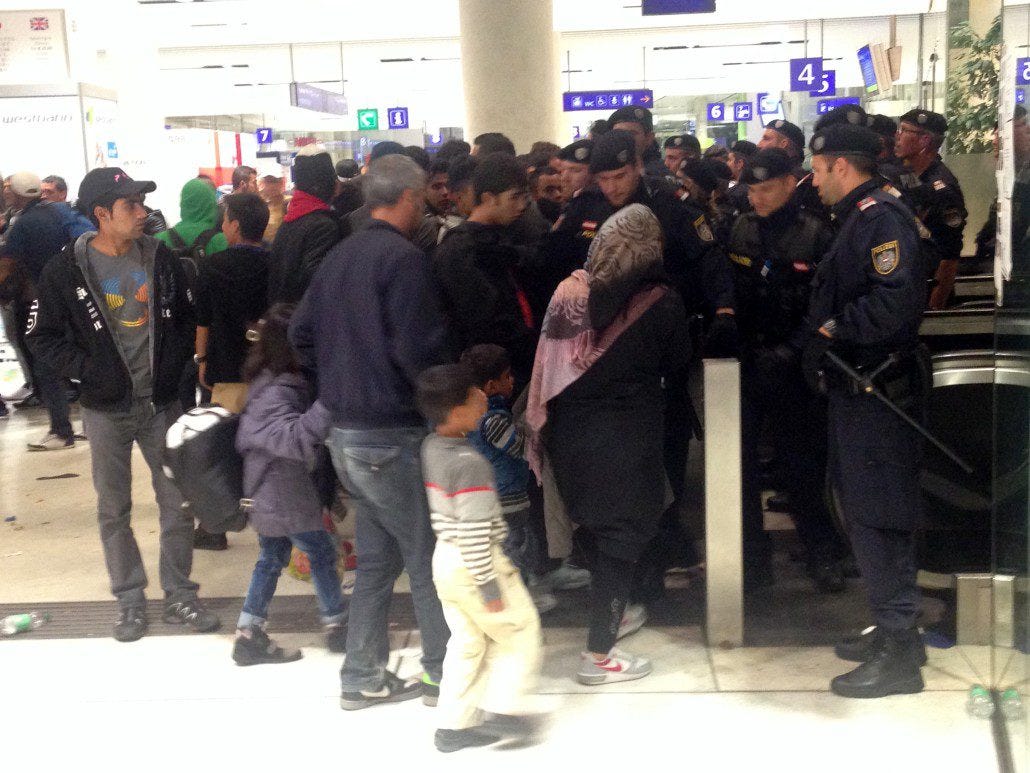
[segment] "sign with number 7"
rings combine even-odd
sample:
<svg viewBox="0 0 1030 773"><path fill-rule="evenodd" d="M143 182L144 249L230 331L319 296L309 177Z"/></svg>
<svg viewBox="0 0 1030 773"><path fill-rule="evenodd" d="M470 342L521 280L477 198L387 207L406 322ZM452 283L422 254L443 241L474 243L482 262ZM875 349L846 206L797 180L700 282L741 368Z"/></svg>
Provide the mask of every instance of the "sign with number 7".
<svg viewBox="0 0 1030 773"><path fill-rule="evenodd" d="M1016 79L1016 85L1030 85L1030 58L1018 58L1016 62L1017 66Z"/></svg>
<svg viewBox="0 0 1030 773"><path fill-rule="evenodd" d="M823 76L822 58L817 58L790 59L790 88L791 92L800 91L813 92L822 88Z"/></svg>

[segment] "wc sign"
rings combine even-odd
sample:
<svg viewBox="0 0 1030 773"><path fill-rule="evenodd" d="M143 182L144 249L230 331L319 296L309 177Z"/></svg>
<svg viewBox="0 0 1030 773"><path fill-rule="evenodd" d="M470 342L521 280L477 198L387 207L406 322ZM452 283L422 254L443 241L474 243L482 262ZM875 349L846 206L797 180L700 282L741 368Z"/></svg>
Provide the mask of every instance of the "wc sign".
<svg viewBox="0 0 1030 773"><path fill-rule="evenodd" d="M394 107L388 109L388 127L391 129L409 129L409 112L407 107Z"/></svg>

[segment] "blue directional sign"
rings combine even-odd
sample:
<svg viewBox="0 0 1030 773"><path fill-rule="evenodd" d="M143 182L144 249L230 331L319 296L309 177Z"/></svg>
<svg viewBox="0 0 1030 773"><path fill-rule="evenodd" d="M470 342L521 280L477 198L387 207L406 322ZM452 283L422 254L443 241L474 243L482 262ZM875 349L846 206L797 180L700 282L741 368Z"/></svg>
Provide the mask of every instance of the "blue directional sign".
<svg viewBox="0 0 1030 773"><path fill-rule="evenodd" d="M757 93L758 114L762 115L775 114L779 112L780 108L780 100L768 93Z"/></svg>
<svg viewBox="0 0 1030 773"><path fill-rule="evenodd" d="M1025 58L1018 58L1016 61L1017 66L1016 77L1016 85L1030 85L1030 57Z"/></svg>
<svg viewBox="0 0 1030 773"><path fill-rule="evenodd" d="M393 107L388 109L388 129L409 129L409 113L407 107Z"/></svg>
<svg viewBox="0 0 1030 773"><path fill-rule="evenodd" d="M567 112L587 110L613 110L630 106L651 108L654 102L653 91L649 89L625 90L614 89L605 91L587 91L567 92L563 93L563 111Z"/></svg>
<svg viewBox="0 0 1030 773"><path fill-rule="evenodd" d="M714 13L716 9L716 0L642 0L642 15L692 14L699 13Z"/></svg>
<svg viewBox="0 0 1030 773"><path fill-rule="evenodd" d="M107 144L107 155L109 159L118 159L119 155L117 146L116 142L110 141Z"/></svg>
<svg viewBox="0 0 1030 773"><path fill-rule="evenodd" d="M800 91L809 92L821 88L823 72L822 58L799 58L789 60L790 70L790 88L791 92Z"/></svg>
<svg viewBox="0 0 1030 773"><path fill-rule="evenodd" d="M709 122L727 122L725 105L722 103L708 103L706 114Z"/></svg>
<svg viewBox="0 0 1030 773"><path fill-rule="evenodd" d="M828 97L836 94L836 82L835 78L836 74L834 70L823 70L821 81L817 84L817 88L810 91L810 96L817 97Z"/></svg>
<svg viewBox="0 0 1030 773"><path fill-rule="evenodd" d="M263 127L256 130L255 134L258 144L267 144L273 142L273 129L269 127Z"/></svg>
<svg viewBox="0 0 1030 773"><path fill-rule="evenodd" d="M1016 104L1025 104L1026 100L1026 93L1024 89L1016 89L1015 100Z"/></svg>
<svg viewBox="0 0 1030 773"><path fill-rule="evenodd" d="M849 104L860 105L860 99L857 97L842 97L842 98L819 100L817 103L817 115L823 115L840 106Z"/></svg>
<svg viewBox="0 0 1030 773"><path fill-rule="evenodd" d="M750 121L753 116L753 104L750 102L736 102L733 106L734 121Z"/></svg>

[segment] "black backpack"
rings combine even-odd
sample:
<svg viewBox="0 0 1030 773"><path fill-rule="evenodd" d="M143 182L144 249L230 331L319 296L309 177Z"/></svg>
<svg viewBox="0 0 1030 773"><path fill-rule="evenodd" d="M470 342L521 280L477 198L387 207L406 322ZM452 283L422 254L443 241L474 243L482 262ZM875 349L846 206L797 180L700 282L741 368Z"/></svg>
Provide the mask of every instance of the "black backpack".
<svg viewBox="0 0 1030 773"><path fill-rule="evenodd" d="M199 520L204 529L212 534L243 530L247 522L246 511L240 504L243 497L243 460L235 446L240 417L218 406L203 406L186 411L168 430L162 459L165 472L178 486L184 499L183 508L193 517Z"/></svg>
<svg viewBox="0 0 1030 773"><path fill-rule="evenodd" d="M207 245L214 236L220 232L220 228L211 228L200 233L191 244L187 244L173 227L167 231L172 244L172 254L180 260L186 275L189 289L196 297L197 283L197 278L199 274L199 267L207 256Z"/></svg>

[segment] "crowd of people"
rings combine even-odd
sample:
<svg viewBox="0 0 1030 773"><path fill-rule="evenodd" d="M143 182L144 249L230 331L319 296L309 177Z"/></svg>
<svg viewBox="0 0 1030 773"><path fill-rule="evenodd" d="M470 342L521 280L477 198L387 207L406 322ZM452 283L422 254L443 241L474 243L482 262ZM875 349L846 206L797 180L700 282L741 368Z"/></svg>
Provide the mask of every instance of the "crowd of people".
<svg viewBox="0 0 1030 773"><path fill-rule="evenodd" d="M224 198L203 175L182 186L179 222L170 228L144 201L156 183L133 180L119 168L96 168L84 177L73 209L62 180L21 171L5 179L0 302L33 392L23 405L43 404L51 415L49 431L31 450L61 450L89 438L105 561L120 609L114 638L135 641L147 631L144 566L131 529L131 448L138 444L149 467L160 514L160 578L167 620L210 632L221 623L200 601L191 573L193 549L226 549L227 537L196 527L160 461L166 431L185 409L216 400L222 387L248 384L236 444L244 459L245 504L261 550L237 626L232 658L241 666L300 658L266 633L269 602L294 546L308 555L329 650L344 653L341 706L348 710L418 697L438 708L436 746L446 752L532 730L523 708L540 661L540 616L555 608L556 593L589 586L590 626L575 679L592 686L645 677L653 668L648 658L615 645L642 627L671 567L697 569L700 560L681 516L690 440L701 432L689 390L690 369L700 356L740 358L742 373L745 586L748 591L775 583L761 497L770 475L789 502L816 592L840 593L854 567L863 575L876 627L837 646L838 656L861 664L831 685L843 697L874 697L923 689L913 534L919 523L919 441L911 429L833 365L841 360L882 383L897 402L916 415L925 397L924 358L917 336L921 313L950 303L966 219L961 189L938 155L948 126L941 115L917 108L894 120L849 104L822 117L808 146L799 127L783 119L768 123L760 140L706 149L689 133L657 143L650 111L624 107L567 147L539 141L524 155L500 132L447 142L434 153L388 141L375 145L364 169L308 144L293 159L289 198L282 177L239 166ZM422 642L422 677L407 681L388 671L388 614L395 581L406 570ZM354 507L358 561L353 595L345 602L323 514L341 487ZM849 530L840 534L822 496L828 470ZM70 389L82 406L83 433L74 432L67 407Z"/></svg>

